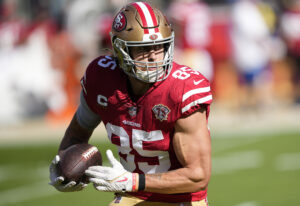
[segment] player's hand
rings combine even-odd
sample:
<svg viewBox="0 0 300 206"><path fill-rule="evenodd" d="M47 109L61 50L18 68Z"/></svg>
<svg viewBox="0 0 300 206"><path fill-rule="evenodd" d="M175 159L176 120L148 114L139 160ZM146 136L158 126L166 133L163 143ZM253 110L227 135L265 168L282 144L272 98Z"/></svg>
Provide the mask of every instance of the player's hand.
<svg viewBox="0 0 300 206"><path fill-rule="evenodd" d="M49 168L50 174L50 180L49 184L51 185L59 191L64 192L70 192L79 191L83 189L88 185L86 184L81 182L77 184L76 183L75 181L71 181L67 183L63 183L64 181L64 177L58 175L57 165L60 159L60 158L57 154L54 159L52 161Z"/></svg>
<svg viewBox="0 0 300 206"><path fill-rule="evenodd" d="M129 172L128 171L124 169L120 162L115 159L111 150L107 150L106 153L112 167L100 166L92 166L88 168L85 172L86 175L90 177L89 181L93 183L95 188L100 191L115 192L128 192L137 191L137 185L136 183L138 178L138 174Z"/></svg>

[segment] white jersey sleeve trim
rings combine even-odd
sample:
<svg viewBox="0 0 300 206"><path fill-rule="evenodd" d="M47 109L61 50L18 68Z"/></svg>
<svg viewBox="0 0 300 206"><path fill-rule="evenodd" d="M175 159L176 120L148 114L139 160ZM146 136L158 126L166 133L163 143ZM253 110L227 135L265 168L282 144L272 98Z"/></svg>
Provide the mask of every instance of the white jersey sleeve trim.
<svg viewBox="0 0 300 206"><path fill-rule="evenodd" d="M212 100L212 95L208 95L208 96L201 98L192 102L183 108L182 107L182 111L181 109L182 113L186 112L187 111L192 107L198 105L196 104L201 104L206 102Z"/></svg>
<svg viewBox="0 0 300 206"><path fill-rule="evenodd" d="M101 121L101 120L100 116L92 111L87 104L84 97L83 92L84 91L81 91L80 98L80 104L76 112L76 118L80 126L86 129L91 130L95 129L99 124Z"/></svg>
<svg viewBox="0 0 300 206"><path fill-rule="evenodd" d="M84 80L82 79L80 82L83 90L86 95L87 95L87 91L84 84Z"/></svg>
<svg viewBox="0 0 300 206"><path fill-rule="evenodd" d="M183 95L182 102L183 102L187 99L193 95L203 93L208 92L210 91L210 87L202 87L204 88L200 88L194 89L189 91Z"/></svg>

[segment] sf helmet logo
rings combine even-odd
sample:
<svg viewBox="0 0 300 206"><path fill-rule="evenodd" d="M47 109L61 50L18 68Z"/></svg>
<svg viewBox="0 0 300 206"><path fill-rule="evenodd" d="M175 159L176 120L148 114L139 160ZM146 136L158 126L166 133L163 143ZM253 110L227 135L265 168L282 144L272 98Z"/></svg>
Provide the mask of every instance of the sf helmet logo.
<svg viewBox="0 0 300 206"><path fill-rule="evenodd" d="M152 34L152 36L151 34L149 38L152 40L156 40L158 37L158 35L156 34Z"/></svg>
<svg viewBox="0 0 300 206"><path fill-rule="evenodd" d="M113 25L114 30L117 30L115 31L119 32L125 29L127 24L126 16L125 16L123 12L121 12L118 14L117 15L114 20Z"/></svg>

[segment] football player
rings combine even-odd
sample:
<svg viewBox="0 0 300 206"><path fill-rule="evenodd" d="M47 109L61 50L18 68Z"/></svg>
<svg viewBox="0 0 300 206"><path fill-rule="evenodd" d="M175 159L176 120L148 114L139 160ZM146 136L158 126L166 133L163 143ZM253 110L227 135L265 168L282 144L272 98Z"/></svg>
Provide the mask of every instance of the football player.
<svg viewBox="0 0 300 206"><path fill-rule="evenodd" d="M207 188L211 172L211 141L207 123L212 96L209 81L200 73L173 61L174 41L174 34L170 25L162 13L157 9L144 2L135 2L124 6L116 15L112 25L111 38L114 54L110 56L100 56L90 63L81 81L82 88L80 104L63 138L59 148L59 152L76 143L87 143L97 125L102 121L105 126L109 140L118 147L119 162L109 149L106 153L112 167L102 166L93 166L87 169L85 173L89 176L89 180L97 190L102 191L115 192L115 199L109 204L122 206L137 205L207 205ZM64 183L64 177L57 175L56 166L60 159L58 153L50 166L50 184L60 191L75 191L82 190L87 184L74 182Z"/></svg>

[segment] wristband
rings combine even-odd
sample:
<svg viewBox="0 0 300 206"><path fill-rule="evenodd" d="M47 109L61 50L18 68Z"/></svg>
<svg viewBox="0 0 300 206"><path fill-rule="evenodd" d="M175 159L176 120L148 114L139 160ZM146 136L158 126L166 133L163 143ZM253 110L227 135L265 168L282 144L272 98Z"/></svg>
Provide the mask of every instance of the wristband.
<svg viewBox="0 0 300 206"><path fill-rule="evenodd" d="M145 175L143 174L139 174L139 182L138 191L144 191L145 187Z"/></svg>

